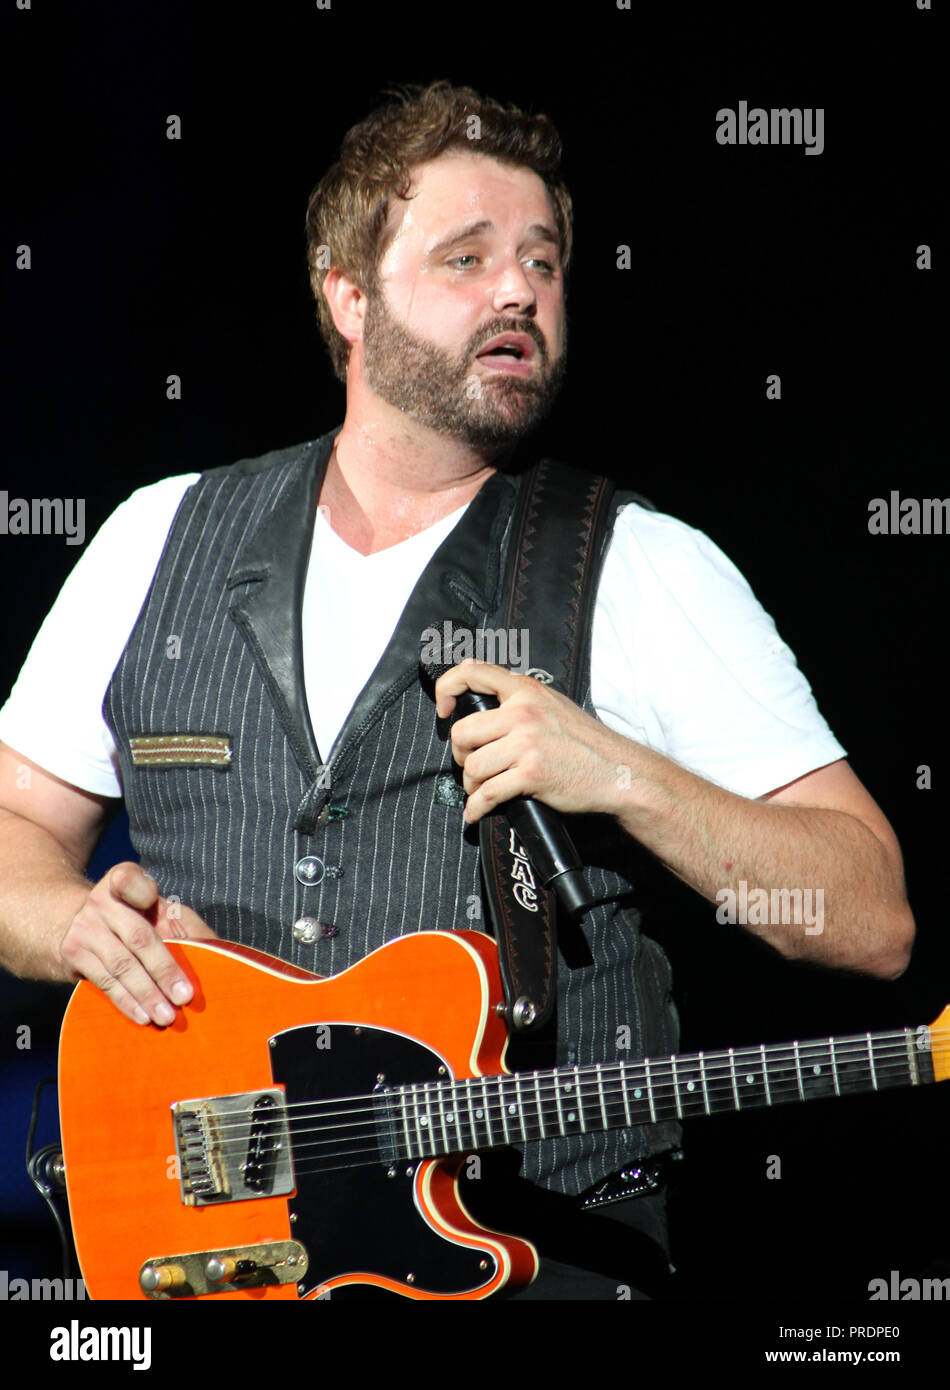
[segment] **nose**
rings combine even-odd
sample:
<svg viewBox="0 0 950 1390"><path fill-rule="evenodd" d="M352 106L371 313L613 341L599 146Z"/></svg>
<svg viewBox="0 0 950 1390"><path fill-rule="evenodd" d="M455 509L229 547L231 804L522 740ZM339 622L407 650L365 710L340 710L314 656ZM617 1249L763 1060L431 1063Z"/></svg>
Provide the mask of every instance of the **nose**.
<svg viewBox="0 0 950 1390"><path fill-rule="evenodd" d="M522 265L516 259L501 268L492 289L492 299L495 312L514 311L523 315L532 315L536 309L536 293Z"/></svg>

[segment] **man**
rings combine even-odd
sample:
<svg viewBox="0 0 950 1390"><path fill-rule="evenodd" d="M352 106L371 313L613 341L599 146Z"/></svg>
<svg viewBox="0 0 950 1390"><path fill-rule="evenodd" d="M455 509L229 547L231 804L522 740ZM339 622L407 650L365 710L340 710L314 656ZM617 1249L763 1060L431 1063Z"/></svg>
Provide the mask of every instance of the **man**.
<svg viewBox="0 0 950 1390"><path fill-rule="evenodd" d="M71 576L0 718L2 963L32 978L93 981L129 1019L165 1027L193 991L161 939L221 934L332 974L405 931L477 925L479 865L472 825L511 797L525 794L575 819L593 886L615 901L590 911L585 926L590 963L558 966L558 1063L602 1061L627 1026L648 1054L672 1050L676 1036L665 961L618 904L641 846L708 899L740 883L824 890L822 930L776 921L750 928L785 955L893 979L905 969L913 933L897 843L887 820L846 764L789 652L731 564L700 533L633 503L619 511L601 576L585 707L533 680L488 663L457 665L439 680L433 701L416 676L420 631L442 616L449 591L491 626L521 477L515 447L549 409L564 371L572 206L557 173L559 145L550 123L439 83L376 112L347 135L339 161L313 193L308 218L311 270L323 333L347 396L343 427L309 445L142 489L110 518ZM525 1145L515 1215L546 1257L534 1295L615 1298L618 1279L656 1289L656 1270L638 1278L633 1251L666 1249L662 1196L629 1198L595 1214L578 1204L614 1174L671 1149L676 1132L660 1125ZM82 875L113 798L124 794L140 865L119 865L92 887ZM465 688L498 697L499 707L456 722L450 740L467 798L463 820L443 780L452 760L440 726ZM103 609L96 657L64 662L62 634ZM78 672L69 714L50 701L44 654L55 648L58 668ZM609 854L582 830L610 823ZM681 635L694 669L680 671Z"/></svg>

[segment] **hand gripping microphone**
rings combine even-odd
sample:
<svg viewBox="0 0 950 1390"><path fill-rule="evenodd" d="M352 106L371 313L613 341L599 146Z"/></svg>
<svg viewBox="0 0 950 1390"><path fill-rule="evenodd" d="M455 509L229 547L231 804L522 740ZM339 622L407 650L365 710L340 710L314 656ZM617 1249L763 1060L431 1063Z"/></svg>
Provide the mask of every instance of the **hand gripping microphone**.
<svg viewBox="0 0 950 1390"><path fill-rule="evenodd" d="M583 876L580 858L558 812L529 797L517 796L501 804L496 811L513 829L541 882L555 893L563 909L572 916L578 916L591 905L591 896ZM500 707L496 696L465 690L456 699L456 718ZM458 662L420 662L421 667L433 683Z"/></svg>

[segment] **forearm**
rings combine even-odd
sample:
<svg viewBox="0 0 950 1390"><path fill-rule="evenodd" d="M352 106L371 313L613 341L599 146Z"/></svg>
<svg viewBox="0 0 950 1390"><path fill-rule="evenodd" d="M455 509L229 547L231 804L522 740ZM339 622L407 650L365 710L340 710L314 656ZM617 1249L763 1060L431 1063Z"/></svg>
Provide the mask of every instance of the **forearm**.
<svg viewBox="0 0 950 1390"><path fill-rule="evenodd" d="M629 776L619 772L613 810L621 825L702 896L720 904L720 918L743 925L788 957L858 970L884 978L895 978L906 967L914 924L905 896L902 868L865 824L843 811L755 801L733 794L682 768L661 755L617 735L618 767L629 767Z"/></svg>
<svg viewBox="0 0 950 1390"><path fill-rule="evenodd" d="M15 814L0 810L0 965L19 977L51 981L70 982L76 977L59 955L59 945L69 925L86 900L92 886L60 843L46 830Z"/></svg>

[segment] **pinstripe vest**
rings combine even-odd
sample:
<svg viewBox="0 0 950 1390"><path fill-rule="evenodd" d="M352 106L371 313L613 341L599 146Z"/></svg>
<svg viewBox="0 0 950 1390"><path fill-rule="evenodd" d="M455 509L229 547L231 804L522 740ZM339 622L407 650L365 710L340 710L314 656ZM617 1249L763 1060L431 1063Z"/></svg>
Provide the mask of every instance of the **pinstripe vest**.
<svg viewBox="0 0 950 1390"><path fill-rule="evenodd" d="M207 472L184 494L151 587L107 690L103 711L115 737L132 842L163 895L187 903L218 933L327 975L343 970L387 940L411 931L483 926L476 828L464 832L451 747L418 676L420 634L447 615L467 611L486 626L497 626L508 534L519 479L492 475L426 567L374 672L326 759L317 747L306 702L300 617L316 506L335 431L315 441ZM586 1064L674 1052L677 1032L666 957L640 931L636 912L615 902L591 910L558 969L558 1008L548 1056L528 1049L516 1065ZM524 1144L523 1177L557 1190L578 1193L624 1164L678 1143L678 1126L657 1125ZM625 890L638 847L603 817L570 817L570 826L594 891L604 895ZM330 930L313 943L296 939L292 926L306 916ZM583 706L592 712L588 670Z"/></svg>

